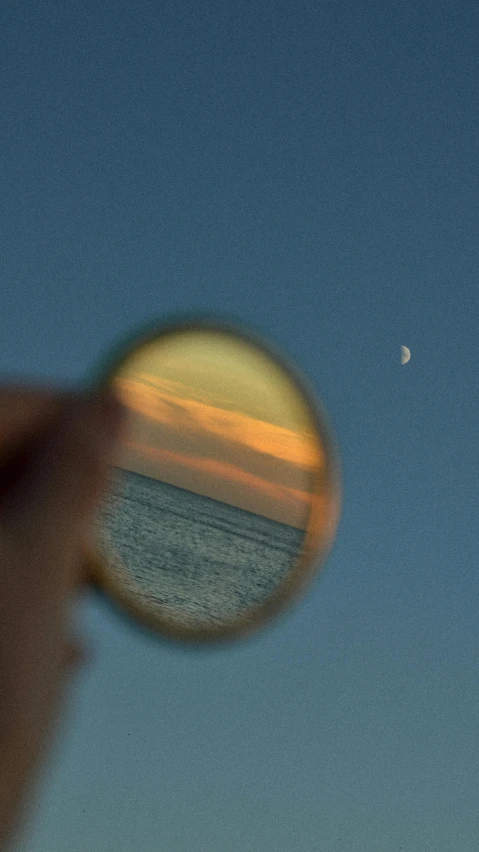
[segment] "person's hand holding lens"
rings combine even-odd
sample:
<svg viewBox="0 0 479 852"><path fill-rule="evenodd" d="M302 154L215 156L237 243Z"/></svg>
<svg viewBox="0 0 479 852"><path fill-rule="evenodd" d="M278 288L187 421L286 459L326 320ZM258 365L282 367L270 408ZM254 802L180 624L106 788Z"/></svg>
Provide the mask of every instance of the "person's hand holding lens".
<svg viewBox="0 0 479 852"><path fill-rule="evenodd" d="M150 634L193 643L238 639L257 632L303 593L323 565L335 537L340 508L339 460L325 416L311 389L295 369L262 340L227 323L198 318L147 328L110 353L86 394L65 394L50 389L5 387L0 390L0 847L11 834L58 707L66 672L81 658L81 648L70 632L70 610L76 593L86 584L104 594L133 625L147 628Z"/></svg>
<svg viewBox="0 0 479 852"><path fill-rule="evenodd" d="M4 388L0 393L0 848L11 835L36 766L45 747L51 725L59 705L66 676L82 657L81 644L70 634L69 621L71 602L83 581L85 550L91 540L94 515L107 483L108 465L121 424L122 410L112 395L90 398L31 389Z"/></svg>

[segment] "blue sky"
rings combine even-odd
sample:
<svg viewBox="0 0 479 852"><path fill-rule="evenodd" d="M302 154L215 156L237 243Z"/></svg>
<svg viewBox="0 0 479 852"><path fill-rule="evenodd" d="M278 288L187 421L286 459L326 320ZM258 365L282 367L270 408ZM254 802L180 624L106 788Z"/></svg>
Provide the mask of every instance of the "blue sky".
<svg viewBox="0 0 479 852"><path fill-rule="evenodd" d="M30 822L17 852L193 852L474 852L478 835L479 650L477 549L478 285L477 3L220 0L209 2L10 2L2 5L1 371L4 377L78 385L90 378L103 354L134 327L179 311L223 311L263 334L289 354L313 385L327 408L341 450L345 499L337 541L323 575L300 605L254 639L225 648L197 651L152 640L121 621L104 605L88 597L77 617L94 651L94 660L70 690L68 713L42 777ZM411 362L400 366L400 345L411 348Z"/></svg>

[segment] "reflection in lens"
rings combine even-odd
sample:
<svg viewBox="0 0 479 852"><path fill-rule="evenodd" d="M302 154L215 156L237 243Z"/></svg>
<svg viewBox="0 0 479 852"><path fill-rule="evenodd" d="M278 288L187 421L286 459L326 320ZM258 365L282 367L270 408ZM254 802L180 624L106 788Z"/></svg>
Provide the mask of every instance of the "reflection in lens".
<svg viewBox="0 0 479 852"><path fill-rule="evenodd" d="M268 600L287 577L302 548L311 507L313 485L326 461L309 409L290 377L263 351L243 339L218 331L191 329L144 344L121 367L113 383L129 412L127 433L112 475L112 489L101 516L101 540L124 596L134 599L143 611L181 625L200 629L228 625Z"/></svg>

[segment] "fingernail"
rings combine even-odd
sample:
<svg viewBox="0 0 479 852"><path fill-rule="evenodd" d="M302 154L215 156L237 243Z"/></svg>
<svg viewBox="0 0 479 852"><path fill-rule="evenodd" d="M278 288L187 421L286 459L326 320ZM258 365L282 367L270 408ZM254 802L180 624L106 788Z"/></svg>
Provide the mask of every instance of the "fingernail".
<svg viewBox="0 0 479 852"><path fill-rule="evenodd" d="M98 444L110 447L119 437L126 418L126 409L113 391L110 389L83 401L87 404L83 414L85 424L89 432L93 433L95 439Z"/></svg>
<svg viewBox="0 0 479 852"><path fill-rule="evenodd" d="M98 416L102 426L103 433L107 441L111 442L117 439L124 423L126 415L126 410L123 405L113 391L109 390L99 401Z"/></svg>
<svg viewBox="0 0 479 852"><path fill-rule="evenodd" d="M109 444L113 443L118 439L126 417L126 410L116 395L112 390L108 390L97 402L97 408L95 413L100 426L103 439Z"/></svg>

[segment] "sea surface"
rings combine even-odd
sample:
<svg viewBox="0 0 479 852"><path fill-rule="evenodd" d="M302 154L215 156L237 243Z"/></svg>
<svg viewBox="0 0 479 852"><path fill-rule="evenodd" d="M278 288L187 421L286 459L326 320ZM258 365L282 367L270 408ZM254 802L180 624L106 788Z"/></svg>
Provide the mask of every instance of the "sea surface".
<svg viewBox="0 0 479 852"><path fill-rule="evenodd" d="M161 612L164 616L186 626L210 627L223 625L265 601L281 582L295 562L304 540L304 531L139 474L114 468L112 472L112 489L100 516L100 536L103 547L114 566L118 583L149 613Z"/></svg>

